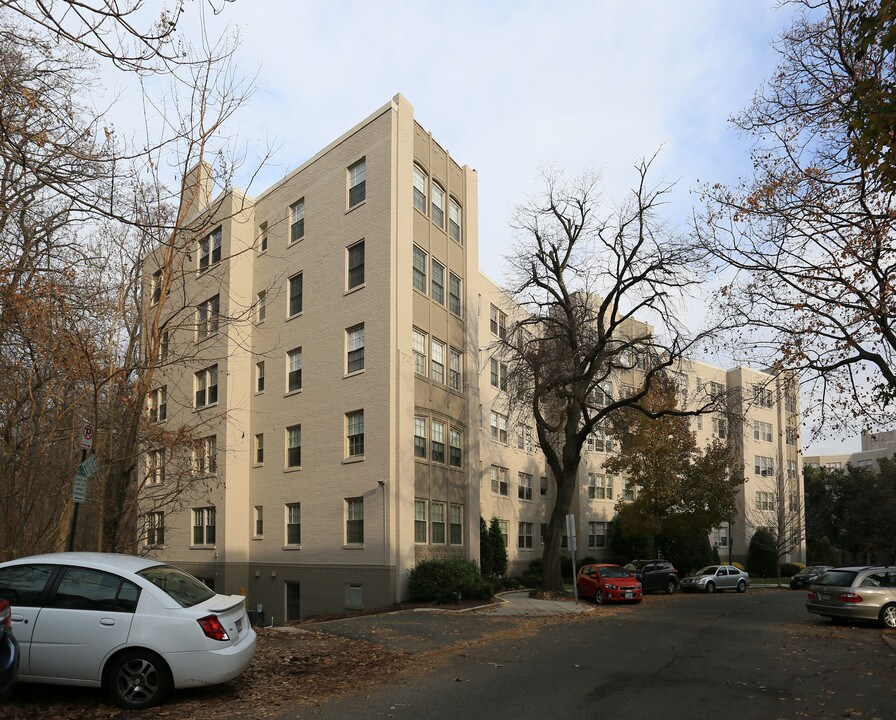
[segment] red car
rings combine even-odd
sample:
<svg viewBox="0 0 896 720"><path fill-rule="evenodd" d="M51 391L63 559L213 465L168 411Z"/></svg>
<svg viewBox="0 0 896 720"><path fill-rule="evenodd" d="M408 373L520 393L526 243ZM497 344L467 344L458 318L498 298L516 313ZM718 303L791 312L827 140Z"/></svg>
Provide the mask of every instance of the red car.
<svg viewBox="0 0 896 720"><path fill-rule="evenodd" d="M642 599L642 585L640 581L618 565L612 564L590 564L580 567L577 578L577 587L580 595L594 599L597 604L612 601L639 603Z"/></svg>

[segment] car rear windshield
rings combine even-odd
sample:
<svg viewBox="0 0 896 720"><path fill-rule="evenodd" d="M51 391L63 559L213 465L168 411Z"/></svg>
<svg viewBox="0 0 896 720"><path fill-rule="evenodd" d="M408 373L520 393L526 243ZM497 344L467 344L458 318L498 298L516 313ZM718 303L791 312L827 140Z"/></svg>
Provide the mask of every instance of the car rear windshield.
<svg viewBox="0 0 896 720"><path fill-rule="evenodd" d="M602 567L604 568L599 568L599 572L602 577L609 578L626 578L631 576L628 572L621 568L612 568Z"/></svg>
<svg viewBox="0 0 896 720"><path fill-rule="evenodd" d="M214 592L196 578L174 567L166 565L160 565L148 568L137 573L164 591L182 607L190 607L205 601L215 596Z"/></svg>
<svg viewBox="0 0 896 720"><path fill-rule="evenodd" d="M857 574L855 571L837 570L833 570L825 573L818 578L814 583L818 585L837 586L850 587Z"/></svg>

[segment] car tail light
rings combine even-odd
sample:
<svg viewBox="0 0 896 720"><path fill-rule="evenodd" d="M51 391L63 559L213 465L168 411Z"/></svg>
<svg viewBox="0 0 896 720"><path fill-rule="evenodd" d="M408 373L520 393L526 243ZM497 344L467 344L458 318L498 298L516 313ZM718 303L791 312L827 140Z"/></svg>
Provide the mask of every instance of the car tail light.
<svg viewBox="0 0 896 720"><path fill-rule="evenodd" d="M859 603L863 602L863 598L859 595L855 593L848 592L839 594L839 601L846 603Z"/></svg>
<svg viewBox="0 0 896 720"><path fill-rule="evenodd" d="M11 630L11 609L7 600L0 600L0 626L4 627L7 630Z"/></svg>
<svg viewBox="0 0 896 720"><path fill-rule="evenodd" d="M230 639L225 629L218 619L216 615L210 615L197 620L203 632L208 638L219 641L225 641Z"/></svg>
<svg viewBox="0 0 896 720"><path fill-rule="evenodd" d="M808 594L808 600L812 600L816 599L816 597L815 593L810 591Z"/></svg>

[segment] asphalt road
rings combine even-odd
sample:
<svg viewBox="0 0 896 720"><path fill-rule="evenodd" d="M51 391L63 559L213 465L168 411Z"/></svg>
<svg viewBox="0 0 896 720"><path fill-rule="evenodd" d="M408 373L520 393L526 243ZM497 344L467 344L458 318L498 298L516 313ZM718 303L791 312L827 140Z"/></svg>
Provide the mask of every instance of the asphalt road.
<svg viewBox="0 0 896 720"><path fill-rule="evenodd" d="M547 623L525 637L506 637L499 633L450 653L431 670L402 685L384 686L363 697L351 697L284 716L303 719L386 718L413 720L484 718L490 720L538 718L690 718L708 716L750 720L789 718L896 718L896 652L882 640L882 629L869 626L840 626L806 613L803 592L749 590L746 594L651 596L640 606L620 612L602 612L564 623ZM398 638L402 621L414 625L414 633L427 632L436 648L443 633L451 634L461 618L411 614L391 617ZM351 633L350 625L337 628L340 634Z"/></svg>

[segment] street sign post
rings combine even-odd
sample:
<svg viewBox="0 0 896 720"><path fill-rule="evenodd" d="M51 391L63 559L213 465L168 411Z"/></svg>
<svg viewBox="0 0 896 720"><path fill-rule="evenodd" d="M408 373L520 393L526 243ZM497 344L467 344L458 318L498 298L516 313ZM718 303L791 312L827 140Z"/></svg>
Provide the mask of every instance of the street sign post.
<svg viewBox="0 0 896 720"><path fill-rule="evenodd" d="M94 429L91 424L85 424L82 429L81 440L80 447L81 445L82 450L88 450L92 448L93 441Z"/></svg>
<svg viewBox="0 0 896 720"><path fill-rule="evenodd" d="M80 440L81 452L81 462L78 467L73 482L73 499L74 503L71 528L68 545L69 553L73 550L76 533L79 505L86 500L87 486L88 479L97 471L99 464L94 456L88 457L87 453L93 446L94 429L91 423L85 423L82 428Z"/></svg>
<svg viewBox="0 0 896 720"><path fill-rule="evenodd" d="M567 514L566 519L567 541L571 556L573 573L573 585L575 602L578 603L576 560L576 551L577 547L576 538L576 524L574 514Z"/></svg>

